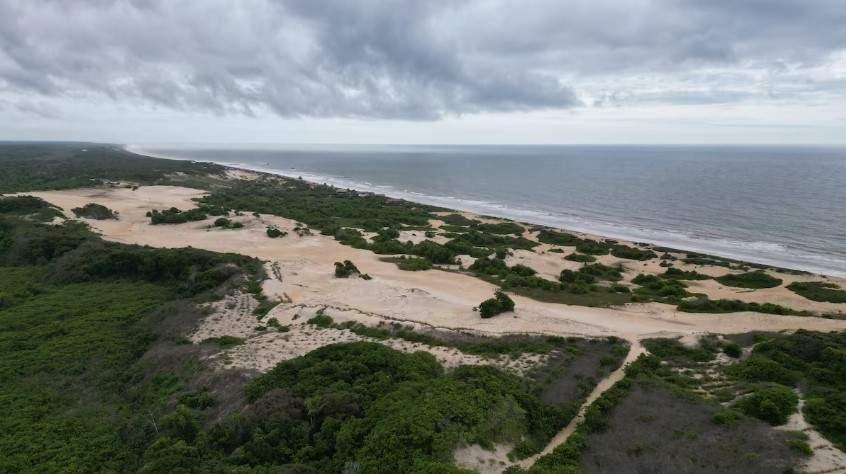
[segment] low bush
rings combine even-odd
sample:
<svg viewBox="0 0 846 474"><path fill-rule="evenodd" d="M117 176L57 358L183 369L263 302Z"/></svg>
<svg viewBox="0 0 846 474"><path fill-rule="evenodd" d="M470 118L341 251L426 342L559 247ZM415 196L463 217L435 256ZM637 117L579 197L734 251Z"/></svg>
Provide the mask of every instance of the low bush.
<svg viewBox="0 0 846 474"><path fill-rule="evenodd" d="M550 230L541 230L537 237L540 242L554 245L569 246L574 246L581 242L584 240L572 234Z"/></svg>
<svg viewBox="0 0 846 474"><path fill-rule="evenodd" d="M634 290L634 294L639 298L646 301L658 301L668 303L677 303L691 294L686 291L687 285L681 281L672 279L665 279L655 275L641 274L632 279L632 282L640 286Z"/></svg>
<svg viewBox="0 0 846 474"><path fill-rule="evenodd" d="M88 203L82 207L72 208L71 211L78 217L98 220L113 219L118 219L118 216L117 212L112 210L105 206L94 203Z"/></svg>
<svg viewBox="0 0 846 474"><path fill-rule="evenodd" d="M678 309L685 312L714 313L724 313L748 311L780 315L798 315L802 316L810 314L804 311L799 311L786 307L772 303L766 303L746 302L739 300L720 299L716 300L712 300L706 297L699 297L692 299L687 299L678 303Z"/></svg>
<svg viewBox="0 0 846 474"><path fill-rule="evenodd" d="M755 289L759 289L776 287L782 284L782 280L774 277L761 270L737 274L728 274L715 278L716 281L728 286Z"/></svg>
<svg viewBox="0 0 846 474"><path fill-rule="evenodd" d="M399 269L406 271L424 271L432 268L432 262L425 258L421 257L413 257L402 256L390 260L396 264Z"/></svg>
<svg viewBox="0 0 846 474"><path fill-rule="evenodd" d="M335 269L334 273L335 277L340 278L347 278L354 275L359 275L361 274L357 267L349 260L345 260L342 262L335 262L334 265Z"/></svg>
<svg viewBox="0 0 846 474"><path fill-rule="evenodd" d="M179 210L178 208L172 207L172 208L160 211L155 209L148 212L146 216L150 218L151 225L168 224L179 224L194 221L198 221L206 219L208 215L203 209L199 208L190 209L185 211Z"/></svg>
<svg viewBox="0 0 846 474"><path fill-rule="evenodd" d="M695 271L683 271L676 268L671 267L666 269L665 273L661 275L664 278L682 280L704 280L712 278L707 275L699 273Z"/></svg>
<svg viewBox="0 0 846 474"><path fill-rule="evenodd" d="M566 260L578 262L589 263L597 261L595 256L582 254L576 253L572 253L564 257Z"/></svg>
<svg viewBox="0 0 846 474"><path fill-rule="evenodd" d="M215 337L206 338L201 342L209 344L214 344L223 349L240 345L244 343L244 339L238 337L227 335Z"/></svg>
<svg viewBox="0 0 846 474"><path fill-rule="evenodd" d="M742 355L742 351L741 347L737 344L733 343L729 343L723 347L723 352L728 356L734 358L738 358Z"/></svg>
<svg viewBox="0 0 846 474"><path fill-rule="evenodd" d="M798 401L798 397L790 388L777 384L769 384L758 388L751 394L744 397L734 404L734 408L749 416L757 418L774 426L782 425L787 422L789 416L796 411Z"/></svg>
<svg viewBox="0 0 846 474"><path fill-rule="evenodd" d="M278 227L271 225L266 228L266 235L270 238L276 238L285 237L288 233L279 229L278 228Z"/></svg>
<svg viewBox="0 0 846 474"><path fill-rule="evenodd" d="M595 255L604 255L608 254L611 249L610 245L604 242L596 241L585 239L576 244L575 248L579 252L584 254Z"/></svg>
<svg viewBox="0 0 846 474"><path fill-rule="evenodd" d="M482 223L474 225L474 229L484 232L495 234L505 234L522 235L524 229L521 225L511 222L502 222L500 223Z"/></svg>
<svg viewBox="0 0 846 474"><path fill-rule="evenodd" d="M648 249L646 250L641 249L624 245L614 245L611 250L611 255L620 258L643 261L658 257L654 251Z"/></svg>
<svg viewBox="0 0 846 474"><path fill-rule="evenodd" d="M584 264L578 271L579 273L591 275L601 280L616 281L622 280L622 273L621 275L622 267L620 266L612 267L604 265L600 263L595 263L593 264Z"/></svg>
<svg viewBox="0 0 846 474"><path fill-rule="evenodd" d="M484 301L479 306L479 310L481 318L489 318L505 312L513 311L515 305L512 299L502 291L497 291L494 297Z"/></svg>
<svg viewBox="0 0 846 474"><path fill-rule="evenodd" d="M846 290L841 289L837 284L828 282L794 282L787 286L788 289L806 298L814 301L836 303L846 303Z"/></svg>

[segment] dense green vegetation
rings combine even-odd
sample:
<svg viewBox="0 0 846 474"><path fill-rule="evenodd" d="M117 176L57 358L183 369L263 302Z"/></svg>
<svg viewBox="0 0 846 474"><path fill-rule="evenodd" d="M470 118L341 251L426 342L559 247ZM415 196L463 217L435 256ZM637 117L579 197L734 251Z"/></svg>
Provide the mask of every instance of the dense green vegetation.
<svg viewBox="0 0 846 474"><path fill-rule="evenodd" d="M258 263L249 258L188 249L155 249L102 242L82 225L71 222L55 226L40 224L6 214L0 217L0 322L0 450L0 471L133 471L144 465L146 447L156 443L156 427L165 427L178 398L191 394L189 367L198 360L196 350L180 346L170 329L187 325L200 314L193 306L180 303L180 298L198 298L243 273L260 271Z"/></svg>
<svg viewBox="0 0 846 474"><path fill-rule="evenodd" d="M483 301L478 307L481 318L489 318L505 312L513 311L515 305L512 299L502 291L496 291L494 297Z"/></svg>
<svg viewBox="0 0 846 474"><path fill-rule="evenodd" d="M117 219L118 217L117 212L110 209L100 204L94 203L88 203L82 207L72 208L71 211L78 217L98 220L113 219Z"/></svg>
<svg viewBox="0 0 846 474"><path fill-rule="evenodd" d="M770 275L765 272L760 270L738 274L727 274L714 279L725 285L729 286L754 289L771 288L781 285L783 281Z"/></svg>
<svg viewBox="0 0 846 474"><path fill-rule="evenodd" d="M60 209L56 208L40 198L25 195L23 196L10 196L4 197L0 196L0 214L17 216L40 222L48 222L57 217L64 217Z"/></svg>
<svg viewBox="0 0 846 474"><path fill-rule="evenodd" d="M787 286L788 289L808 299L815 301L838 303L846 303L846 290L841 289L837 284L828 282L794 282Z"/></svg>
<svg viewBox="0 0 846 474"><path fill-rule="evenodd" d="M222 173L224 167L214 164L141 157L112 145L81 143L45 143L5 142L0 145L0 193L83 187L123 181L141 184L161 184L175 181L188 182L195 177Z"/></svg>

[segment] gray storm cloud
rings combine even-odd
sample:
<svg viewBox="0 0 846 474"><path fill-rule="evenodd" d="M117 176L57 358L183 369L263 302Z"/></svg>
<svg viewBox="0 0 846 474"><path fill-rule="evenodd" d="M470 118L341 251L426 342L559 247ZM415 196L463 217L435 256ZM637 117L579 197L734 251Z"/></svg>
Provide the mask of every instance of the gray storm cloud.
<svg viewBox="0 0 846 474"><path fill-rule="evenodd" d="M211 111L223 114L247 114L268 111L287 117L349 117L430 120L457 114L566 108L611 102L611 97L664 103L731 102L753 95L843 93L843 81L819 69L843 54L846 43L846 5L841 1L699 1L687 0L563 2L559 1L276 1L266 0L128 1L53 1L0 0L0 91L19 95L32 104L42 98L63 97L138 101L178 109ZM676 83L660 79L671 74Z"/></svg>

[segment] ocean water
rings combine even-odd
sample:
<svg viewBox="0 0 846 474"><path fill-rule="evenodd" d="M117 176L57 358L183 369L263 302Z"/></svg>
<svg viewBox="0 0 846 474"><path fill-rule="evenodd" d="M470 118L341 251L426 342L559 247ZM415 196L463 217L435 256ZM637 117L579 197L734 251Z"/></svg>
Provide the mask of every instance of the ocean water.
<svg viewBox="0 0 846 474"><path fill-rule="evenodd" d="M846 148L781 146L296 146L224 148L197 146L134 146L129 149L142 153L173 158L208 161L265 171L447 207L637 241L643 241L752 261L846 277Z"/></svg>

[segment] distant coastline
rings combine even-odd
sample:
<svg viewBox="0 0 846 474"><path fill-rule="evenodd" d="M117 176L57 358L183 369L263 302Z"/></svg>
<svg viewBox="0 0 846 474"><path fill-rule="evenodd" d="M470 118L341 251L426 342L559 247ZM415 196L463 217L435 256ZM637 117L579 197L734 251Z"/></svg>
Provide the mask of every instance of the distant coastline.
<svg viewBox="0 0 846 474"><path fill-rule="evenodd" d="M817 274L846 277L846 259L839 260L836 256L803 253L802 261L786 260L755 254L754 252L781 252L791 256L790 251L779 244L768 242L748 242L725 239L711 239L697 238L678 232L624 226L611 222L584 219L579 217L565 218L545 212L519 208L488 201L463 199L449 196L440 196L396 189L395 187L356 181L348 178L321 174L293 168L285 169L239 161L200 159L152 151L141 146L129 144L122 147L127 151L138 155L183 161L207 161L231 168L246 170L293 178L300 178L310 182L328 184L335 187L379 194L394 198L462 211L508 219L529 224L540 225L602 237L638 242L644 242L694 252L699 252L759 264L812 272Z"/></svg>

